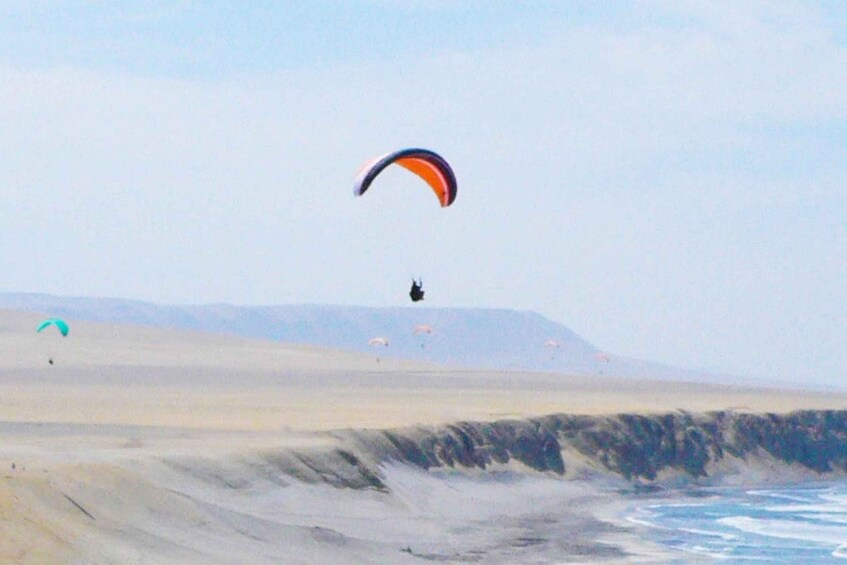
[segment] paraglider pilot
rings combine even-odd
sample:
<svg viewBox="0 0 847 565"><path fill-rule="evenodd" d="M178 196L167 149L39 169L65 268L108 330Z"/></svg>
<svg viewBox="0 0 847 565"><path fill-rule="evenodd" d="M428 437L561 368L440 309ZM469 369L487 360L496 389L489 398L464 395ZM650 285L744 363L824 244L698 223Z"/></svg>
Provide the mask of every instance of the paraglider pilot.
<svg viewBox="0 0 847 565"><path fill-rule="evenodd" d="M422 280L416 281L412 278L412 284L411 289L409 293L410 299L414 302L420 301L424 299L424 291L422 288Z"/></svg>

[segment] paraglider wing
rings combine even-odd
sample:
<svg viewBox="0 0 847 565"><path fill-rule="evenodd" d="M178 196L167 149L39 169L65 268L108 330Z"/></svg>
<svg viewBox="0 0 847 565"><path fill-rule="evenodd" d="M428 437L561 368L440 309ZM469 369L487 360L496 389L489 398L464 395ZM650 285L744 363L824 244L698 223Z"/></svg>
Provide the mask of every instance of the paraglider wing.
<svg viewBox="0 0 847 565"><path fill-rule="evenodd" d="M413 335L424 334L432 334L433 329L430 325L426 324L416 325L413 328Z"/></svg>
<svg viewBox="0 0 847 565"><path fill-rule="evenodd" d="M375 337L368 340L368 345L373 346L389 346L389 341L387 338L379 337Z"/></svg>
<svg viewBox="0 0 847 565"><path fill-rule="evenodd" d="M410 148L389 153L367 162L360 170L357 176L354 187L354 195L359 196L363 195L377 176L387 167L392 164L400 165L423 179L431 188L439 200L442 207L450 206L455 199L457 191L456 179L451 167L441 156L427 149Z"/></svg>
<svg viewBox="0 0 847 565"><path fill-rule="evenodd" d="M64 320L55 318L42 321L35 330L39 333L51 326L55 326L60 332L63 337L68 335L69 331L69 326Z"/></svg>

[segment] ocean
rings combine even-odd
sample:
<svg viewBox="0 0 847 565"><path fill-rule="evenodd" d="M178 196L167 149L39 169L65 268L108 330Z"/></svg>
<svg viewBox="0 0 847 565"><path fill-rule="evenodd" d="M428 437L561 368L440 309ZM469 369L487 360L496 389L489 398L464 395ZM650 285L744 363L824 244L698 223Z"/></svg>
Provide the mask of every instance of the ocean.
<svg viewBox="0 0 847 565"><path fill-rule="evenodd" d="M647 527L654 541L668 549L679 552L679 562L715 559L727 562L817 563L847 562L847 483L825 484L762 489L712 488L686 492L685 498L652 499L635 505L627 514L627 520Z"/></svg>

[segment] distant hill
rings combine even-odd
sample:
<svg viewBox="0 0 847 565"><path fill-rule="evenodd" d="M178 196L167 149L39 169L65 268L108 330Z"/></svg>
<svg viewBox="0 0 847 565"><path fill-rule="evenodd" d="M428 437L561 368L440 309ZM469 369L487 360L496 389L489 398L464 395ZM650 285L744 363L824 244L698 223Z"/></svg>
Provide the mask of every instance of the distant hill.
<svg viewBox="0 0 847 565"><path fill-rule="evenodd" d="M534 312L502 309L432 308L378 308L328 305L238 306L221 304L199 305L163 305L131 300L104 298L70 297L23 293L0 293L0 308L37 312L71 319L115 323L125 323L206 331L295 343L302 343L352 350L377 352L381 356L424 360L440 364L472 368L511 369L649 376L655 378L697 378L701 375L653 363L611 356L609 361L596 359L598 349L569 329ZM367 344L369 339L377 336L389 338L390 346L376 348ZM434 329L431 335L412 335L413 326L428 324ZM546 347L545 343L552 340L558 343L559 347Z"/></svg>

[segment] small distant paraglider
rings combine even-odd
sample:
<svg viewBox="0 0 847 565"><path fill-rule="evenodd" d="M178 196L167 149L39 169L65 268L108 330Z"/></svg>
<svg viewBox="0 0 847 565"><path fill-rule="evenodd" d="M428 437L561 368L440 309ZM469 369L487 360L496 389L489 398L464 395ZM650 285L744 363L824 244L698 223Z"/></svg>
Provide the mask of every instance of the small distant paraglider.
<svg viewBox="0 0 847 565"><path fill-rule="evenodd" d="M603 374L603 370L602 368L603 364L607 363L611 360L611 356L604 352L598 352L593 356L598 363L598 370L599 374Z"/></svg>
<svg viewBox="0 0 847 565"><path fill-rule="evenodd" d="M51 318L41 322L36 328L36 332L40 334L49 328L56 328L56 330L62 338L66 337L69 332L69 325L64 320L57 318ZM52 347L48 347L48 362L50 365L54 365L55 354Z"/></svg>
<svg viewBox="0 0 847 565"><path fill-rule="evenodd" d="M363 196L379 174L392 164L398 165L412 172L426 182L436 196L441 207L445 208L450 206L455 200L457 192L457 184L455 175L449 163L442 157L431 150L419 148L407 148L390 152L367 161L358 171L354 185L354 196ZM413 280L409 295L412 302L416 303L424 299L424 292L421 280Z"/></svg>
<svg viewBox="0 0 847 565"><path fill-rule="evenodd" d="M544 344L545 349L549 350L550 354L550 361L555 360L556 356L556 351L561 348L561 344L558 340L554 339L548 339Z"/></svg>
<svg viewBox="0 0 847 565"><path fill-rule="evenodd" d="M389 342L388 338L382 337L373 337L368 341L368 345L372 347L389 347ZM380 361L380 357L379 356L375 357L378 364Z"/></svg>
<svg viewBox="0 0 847 565"><path fill-rule="evenodd" d="M425 336L431 335L433 333L433 329L431 325L425 324L414 325L412 332L413 336L421 336L419 345L421 349L425 349L425 344L424 340Z"/></svg>

